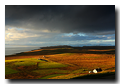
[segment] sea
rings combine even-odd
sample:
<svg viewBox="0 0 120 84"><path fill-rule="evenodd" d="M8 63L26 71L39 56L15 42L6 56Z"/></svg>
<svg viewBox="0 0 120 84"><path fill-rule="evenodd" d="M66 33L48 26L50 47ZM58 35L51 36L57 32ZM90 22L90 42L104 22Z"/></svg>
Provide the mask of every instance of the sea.
<svg viewBox="0 0 120 84"><path fill-rule="evenodd" d="M29 51L37 49L40 49L40 47L5 47L5 55L11 55L17 53Z"/></svg>

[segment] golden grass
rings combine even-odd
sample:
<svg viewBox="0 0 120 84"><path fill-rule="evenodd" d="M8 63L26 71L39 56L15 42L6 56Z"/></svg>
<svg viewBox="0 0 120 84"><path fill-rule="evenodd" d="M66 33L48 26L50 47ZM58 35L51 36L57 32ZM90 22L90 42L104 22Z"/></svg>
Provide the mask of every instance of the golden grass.
<svg viewBox="0 0 120 84"><path fill-rule="evenodd" d="M115 54L95 54L79 53L63 53L59 54L55 54L49 55L45 55L45 57L43 57L43 55L26 56L17 56L5 57L6 61L5 59L6 64L7 62L6 66L9 62L13 62L17 61L15 62L24 61L30 61L30 59L33 63L35 60L35 63L40 60L36 60L39 58L47 60L49 60L49 63L43 63L39 64L39 69L37 70L35 70L35 72L43 75L46 74L46 77L48 73L48 76L51 75L53 76L55 71L57 70L56 74L60 74L67 71L67 74L49 78L50 79L69 79L75 77L77 77L89 74L88 71L90 71L94 69L95 68L102 68L103 71L99 73L115 72ZM90 51L110 51L114 49L102 50L95 50L91 49L93 50L87 50ZM36 52L40 50L34 50L30 52ZM61 66L62 67L57 67L57 66ZM49 48L48 50L50 50ZM66 66L67 65L69 66Z"/></svg>
<svg viewBox="0 0 120 84"><path fill-rule="evenodd" d="M101 67L102 68L106 68L115 66L115 57L114 59L115 55L116 54L77 54L75 53L70 55L66 53L61 55L57 54L55 55L51 55L47 56L50 57L48 59L53 61L65 64L71 64L78 67L79 68L86 68L91 69Z"/></svg>

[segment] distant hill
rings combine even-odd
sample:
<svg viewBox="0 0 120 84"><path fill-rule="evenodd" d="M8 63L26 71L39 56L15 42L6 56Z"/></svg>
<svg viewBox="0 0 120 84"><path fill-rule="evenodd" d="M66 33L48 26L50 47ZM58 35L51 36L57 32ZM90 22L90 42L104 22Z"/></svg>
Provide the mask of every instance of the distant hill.
<svg viewBox="0 0 120 84"><path fill-rule="evenodd" d="M115 49L115 46L88 46L78 47L74 47L66 45L62 45L58 46L53 46L41 47L41 49L47 49L60 48L69 48L82 49Z"/></svg>
<svg viewBox="0 0 120 84"><path fill-rule="evenodd" d="M87 46L79 47L75 47L65 45L61 46L53 46L45 47L41 47L41 50L38 49L38 52L37 50L33 51L35 50L30 50L35 52L25 52L17 53L14 55L7 55L10 56L26 56L41 55L50 55L54 54L69 53L80 53L95 54L115 54L115 46ZM89 51L90 49L97 50L107 50L108 48L108 51ZM110 50L111 49L113 50Z"/></svg>
<svg viewBox="0 0 120 84"><path fill-rule="evenodd" d="M115 49L115 46L82 46L84 47L80 47L83 49ZM80 48L79 46L78 48ZM77 48L77 47L76 46L76 48Z"/></svg>
<svg viewBox="0 0 120 84"><path fill-rule="evenodd" d="M58 46L51 46L45 47L41 47L41 49L45 49L58 48L73 48L71 46L65 45L62 45Z"/></svg>

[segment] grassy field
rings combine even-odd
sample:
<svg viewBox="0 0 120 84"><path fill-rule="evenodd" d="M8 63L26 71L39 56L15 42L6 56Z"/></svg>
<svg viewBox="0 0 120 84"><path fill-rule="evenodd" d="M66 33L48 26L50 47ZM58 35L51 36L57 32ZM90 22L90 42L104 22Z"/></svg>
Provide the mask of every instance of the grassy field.
<svg viewBox="0 0 120 84"><path fill-rule="evenodd" d="M57 48L53 49L47 49L36 50L25 52L23 53L5 57L5 78L8 79L79 79L108 79L115 79L115 49L88 49L70 48ZM95 68L101 68L102 70L102 71L96 74L94 73L87 73ZM40 58L41 58L41 60L37 60ZM45 55L45 57L42 56Z"/></svg>
<svg viewBox="0 0 120 84"><path fill-rule="evenodd" d="M5 75L15 73L19 72L17 71L7 67L5 67Z"/></svg>

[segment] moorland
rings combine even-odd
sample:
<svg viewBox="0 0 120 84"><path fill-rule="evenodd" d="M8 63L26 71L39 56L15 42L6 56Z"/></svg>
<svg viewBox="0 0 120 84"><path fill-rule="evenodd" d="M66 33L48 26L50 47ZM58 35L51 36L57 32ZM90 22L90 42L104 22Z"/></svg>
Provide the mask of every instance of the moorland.
<svg viewBox="0 0 120 84"><path fill-rule="evenodd" d="M5 79L115 79L115 46L86 46L80 47L62 46L51 46L49 47L43 47L39 49L29 51L25 52L17 53L13 55L9 55L5 56ZM101 68L102 70L101 72L95 73L89 73L89 71L91 71L97 68Z"/></svg>

